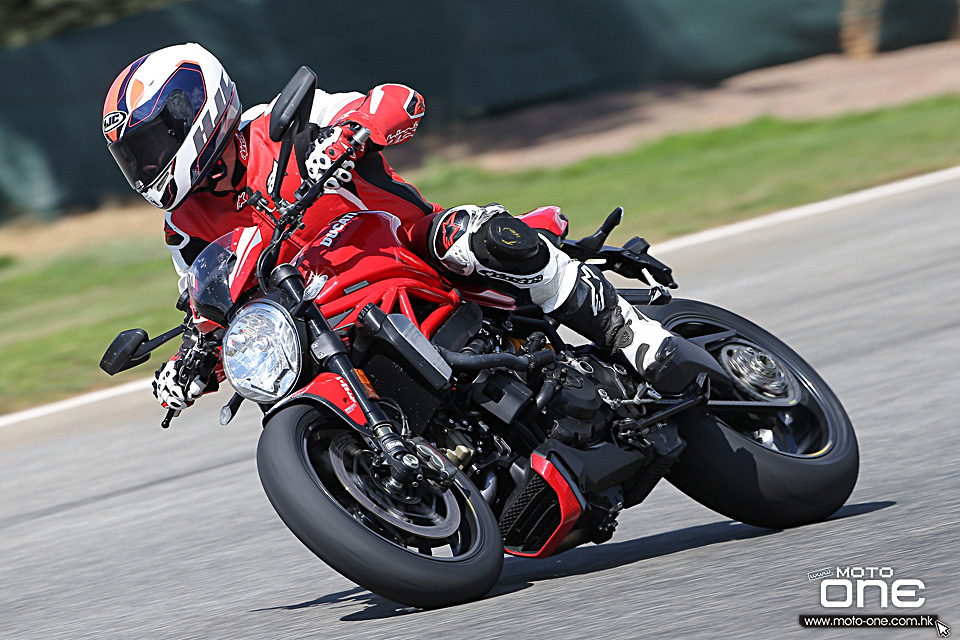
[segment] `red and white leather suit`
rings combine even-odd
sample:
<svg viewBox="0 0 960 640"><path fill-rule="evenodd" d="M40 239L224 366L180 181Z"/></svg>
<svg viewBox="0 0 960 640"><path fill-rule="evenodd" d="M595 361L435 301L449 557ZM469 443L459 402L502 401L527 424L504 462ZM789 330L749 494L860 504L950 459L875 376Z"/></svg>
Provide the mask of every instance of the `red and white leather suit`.
<svg viewBox="0 0 960 640"><path fill-rule="evenodd" d="M292 255L303 245L312 241L327 224L345 213L361 210L384 210L396 215L407 230L425 216L441 211L443 207L425 201L417 189L400 178L381 155L379 148L404 142L412 137L424 112L424 100L418 92L399 84L381 84L365 95L356 92L330 94L320 90L316 91L310 121L322 127L334 125L342 120L358 122L372 130L371 139L355 160L353 179L334 192L329 192L307 211L304 220L305 228L297 231L290 239L297 249L287 248L280 258ZM257 105L243 114L234 142L236 166L232 177L234 188L226 192L193 192L175 209L166 213L166 237L177 270L181 276L203 248L209 243L239 227L263 226L266 238L272 233L273 222L246 202L255 190L265 194L281 146L269 138L270 105ZM290 202L302 181L296 160L291 157L282 186L281 196Z"/></svg>

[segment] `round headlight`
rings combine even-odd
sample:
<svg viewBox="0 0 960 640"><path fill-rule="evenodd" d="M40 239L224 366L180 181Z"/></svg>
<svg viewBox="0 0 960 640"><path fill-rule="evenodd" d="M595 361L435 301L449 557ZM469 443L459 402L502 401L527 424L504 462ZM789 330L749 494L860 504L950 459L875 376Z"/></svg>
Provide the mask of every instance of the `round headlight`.
<svg viewBox="0 0 960 640"><path fill-rule="evenodd" d="M231 323L223 340L223 369L229 381L239 394L248 399L259 402L274 402L288 393L297 379L301 365L301 351L298 336L292 320L287 311L275 304L260 301L253 303L239 312Z"/></svg>

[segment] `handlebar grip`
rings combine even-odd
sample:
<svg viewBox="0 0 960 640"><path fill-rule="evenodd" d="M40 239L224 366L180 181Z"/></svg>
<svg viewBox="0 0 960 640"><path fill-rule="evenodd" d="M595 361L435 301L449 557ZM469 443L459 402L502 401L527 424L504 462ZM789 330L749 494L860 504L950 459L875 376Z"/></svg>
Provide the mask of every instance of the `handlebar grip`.
<svg viewBox="0 0 960 640"><path fill-rule="evenodd" d="M314 186L319 185L324 185L349 158L354 155L367 140L370 136L370 130L362 127L351 138L351 143L352 150L339 156L324 173L320 176ZM320 194L317 192L313 198L307 198L312 193L308 191L300 202L294 203L298 210L302 210L310 206Z"/></svg>
<svg viewBox="0 0 960 640"><path fill-rule="evenodd" d="M371 136L371 131L365 127L361 127L352 137L352 143L355 149L359 149Z"/></svg>

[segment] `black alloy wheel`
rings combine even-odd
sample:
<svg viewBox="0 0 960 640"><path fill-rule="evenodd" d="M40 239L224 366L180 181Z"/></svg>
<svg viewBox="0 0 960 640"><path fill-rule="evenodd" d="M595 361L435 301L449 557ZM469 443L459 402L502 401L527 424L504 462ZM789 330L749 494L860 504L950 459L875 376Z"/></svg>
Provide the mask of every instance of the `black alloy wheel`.
<svg viewBox="0 0 960 640"><path fill-rule="evenodd" d="M725 380L711 380L711 401L762 403L755 409L731 406L699 407L673 417L687 446L666 478L693 499L729 517L753 525L774 528L797 526L823 520L842 506L854 488L859 470L859 453L853 427L838 398L822 378L802 357L766 330L725 309L697 301L676 298L664 306L639 307L644 314L661 322L666 328L706 350L728 374ZM630 301L629 290L623 296Z"/></svg>
<svg viewBox="0 0 960 640"><path fill-rule="evenodd" d="M283 409L269 419L260 438L257 459L263 489L283 521L308 548L342 575L375 593L400 603L423 608L435 608L482 598L496 582L503 564L503 546L496 519L477 488L460 472L448 489L424 479L417 487L391 486L390 477L380 471L373 453L356 432L309 406L295 405Z"/></svg>

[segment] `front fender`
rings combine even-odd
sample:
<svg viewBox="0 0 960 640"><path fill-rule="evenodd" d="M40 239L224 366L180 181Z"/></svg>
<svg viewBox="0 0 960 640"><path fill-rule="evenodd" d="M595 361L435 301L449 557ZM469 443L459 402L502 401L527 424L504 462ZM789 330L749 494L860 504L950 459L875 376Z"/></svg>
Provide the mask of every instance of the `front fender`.
<svg viewBox="0 0 960 640"><path fill-rule="evenodd" d="M312 405L339 418L362 434L368 436L373 436L365 416L356 401L356 397L349 385L341 376L328 372L323 372L308 384L299 389L276 404L264 415L263 424L267 423L271 417L281 410L289 406L301 404Z"/></svg>

